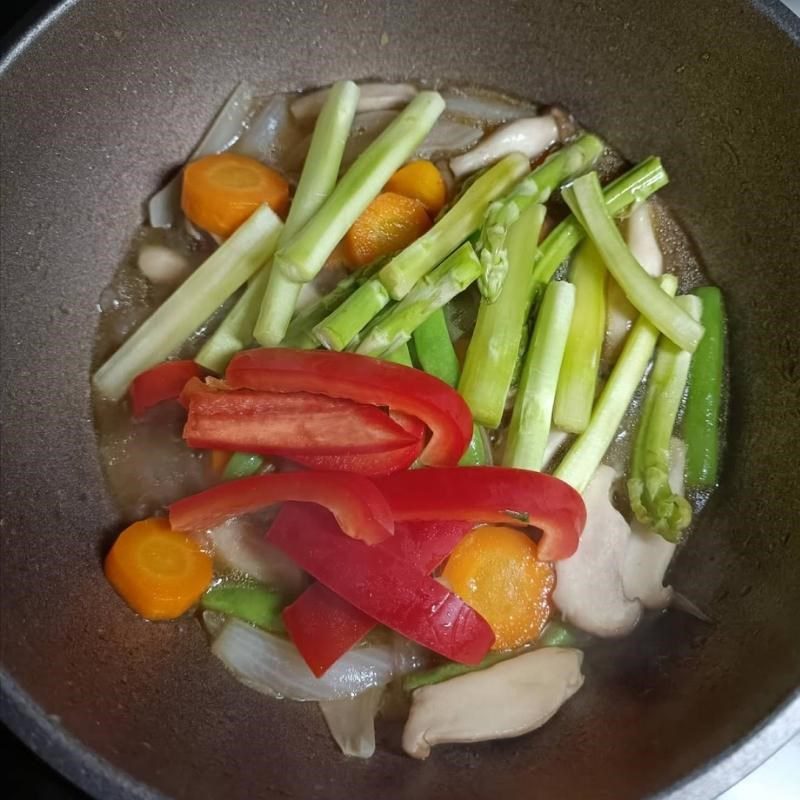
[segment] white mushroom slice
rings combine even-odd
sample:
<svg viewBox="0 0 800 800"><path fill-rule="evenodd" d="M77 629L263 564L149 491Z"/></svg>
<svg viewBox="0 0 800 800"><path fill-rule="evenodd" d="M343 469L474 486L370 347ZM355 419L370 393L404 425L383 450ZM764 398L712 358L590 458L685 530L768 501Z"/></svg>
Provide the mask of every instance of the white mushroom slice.
<svg viewBox="0 0 800 800"><path fill-rule="evenodd" d="M423 759L428 757L431 747L440 743L462 743L514 737L530 732L547 722L569 698L575 694L584 682L581 667L583 654L579 650L547 647L502 662L487 669L469 673L437 684L421 687L413 692L412 705L403 735L403 748L411 757Z"/></svg>
<svg viewBox="0 0 800 800"><path fill-rule="evenodd" d="M182 254L165 245L155 244L146 244L141 247L138 256L138 266L141 272L154 284L172 284L180 281L190 272L190 265L188 259Z"/></svg>
<svg viewBox="0 0 800 800"><path fill-rule="evenodd" d="M647 609L663 609L670 605L673 593L671 587L663 585L664 576L675 552L676 545L668 541L635 519L631 526L632 533L626 550L622 576L624 593L629 600L639 600ZM676 494L683 494L683 479L687 445L679 439L673 438L670 445L670 462L669 485Z"/></svg>
<svg viewBox="0 0 800 800"><path fill-rule="evenodd" d="M359 85L360 93L357 109L359 112L402 108L416 96L418 90L412 84L396 84L374 83ZM290 108L292 114L298 121L309 122L316 119L327 97L329 89L325 88L306 94L292 102Z"/></svg>
<svg viewBox="0 0 800 800"><path fill-rule="evenodd" d="M567 620L583 630L601 637L611 637L624 635L635 627L641 615L641 604L626 597L623 588L623 570L627 547L631 534L630 526L611 502L610 491L617 474L613 468L601 464L583 494L587 515L586 523L576 553L568 559L556 562L556 587L553 594L553 601Z"/></svg>
<svg viewBox="0 0 800 800"><path fill-rule="evenodd" d="M497 128L471 150L450 160L450 166L453 173L458 178L494 163L510 153L521 152L531 159L539 156L558 140L558 126L551 114L538 117L520 119Z"/></svg>
<svg viewBox="0 0 800 800"><path fill-rule="evenodd" d="M636 203L625 223L623 232L629 248L637 260L650 275L657 277L663 273L663 257L656 236L648 202ZM638 314L616 282L609 277L607 297L607 325L604 352L605 357L613 361L617 358L623 342L634 320Z"/></svg>

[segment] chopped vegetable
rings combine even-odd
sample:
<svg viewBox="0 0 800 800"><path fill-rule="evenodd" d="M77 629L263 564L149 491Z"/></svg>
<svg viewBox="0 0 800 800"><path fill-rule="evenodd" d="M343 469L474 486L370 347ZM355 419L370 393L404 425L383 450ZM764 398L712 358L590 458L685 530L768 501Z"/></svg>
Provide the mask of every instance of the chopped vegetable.
<svg viewBox="0 0 800 800"><path fill-rule="evenodd" d="M183 533L171 530L167 519L154 517L134 523L120 534L105 559L105 574L112 586L131 608L146 619L160 620L177 618L194 605L212 580L212 559L201 550L198 544Z"/></svg>
<svg viewBox="0 0 800 800"><path fill-rule="evenodd" d="M187 258L172 248L157 244L146 244L141 247L138 256L137 263L140 270L148 280L155 284L171 284L180 282L190 272L190 266Z"/></svg>
<svg viewBox="0 0 800 800"><path fill-rule="evenodd" d="M412 337L417 358L423 370L445 382L453 388L457 385L460 372L460 366L451 340L448 332L444 309L440 308L436 310L424 321L414 329Z"/></svg>
<svg viewBox="0 0 800 800"><path fill-rule="evenodd" d="M399 169L389 180L385 188L386 192L393 192L406 197L419 200L433 219L441 210L447 201L447 188L441 173L437 167L430 161L424 160L418 160L409 163Z"/></svg>
<svg viewBox="0 0 800 800"><path fill-rule="evenodd" d="M473 610L434 579L422 574L413 566L380 548L368 546L342 535L331 514L311 506L301 506L293 503L285 505L267 534L268 540L282 549L303 568L331 590L364 613L404 636L452 660L467 663L478 663L492 645L494 637L488 624Z"/></svg>
<svg viewBox="0 0 800 800"><path fill-rule="evenodd" d="M560 480L543 473L496 467L461 467L411 470L375 480L375 484L388 502L395 520L468 520L530 526L540 529L542 533L537 556L546 561L568 558L575 550L585 519L585 509L578 493Z"/></svg>
<svg viewBox="0 0 800 800"><path fill-rule="evenodd" d="M359 112L401 108L412 100L417 95L417 88L410 84L364 83L359 86L360 94L357 107ZM325 88L304 94L291 103L291 113L298 121L305 122L312 120L319 114L336 84L331 88Z"/></svg>
<svg viewBox="0 0 800 800"><path fill-rule="evenodd" d="M557 281L548 285L539 310L531 342L528 349L518 387L503 456L503 466L540 471L545 465L545 455L550 429L556 391L575 305L575 290L572 284L562 281Z"/></svg>
<svg viewBox="0 0 800 800"><path fill-rule="evenodd" d="M613 440L622 419L649 365L658 337L658 331L646 317L640 315L626 340L622 352L611 373L597 401L588 427L574 442L553 474L581 492L585 489ZM664 275L660 281L661 291L673 296L677 288L677 279L671 275Z"/></svg>
<svg viewBox="0 0 800 800"><path fill-rule="evenodd" d="M591 638L584 633L563 622L550 619L536 643L537 647L580 647L588 644Z"/></svg>
<svg viewBox="0 0 800 800"><path fill-rule="evenodd" d="M596 173L591 173L575 180L563 193L564 198L575 216L595 244L609 271L623 290L633 306L678 346L693 353L703 334L702 325L679 306L674 300L659 289L657 284L639 264L629 250L605 205L603 194Z"/></svg>
<svg viewBox="0 0 800 800"><path fill-rule="evenodd" d="M281 611L285 603L283 596L278 592L269 589L262 584L253 581L225 580L210 587L201 598L200 603L203 608L232 616L271 632L280 633L285 630L281 616Z"/></svg>
<svg viewBox="0 0 800 800"><path fill-rule="evenodd" d="M229 518L259 511L280 502L294 500L323 505L331 511L342 530L348 535L370 544L380 542L393 534L394 525L391 513L382 495L369 480L357 475L332 472L288 472L249 477L223 483L169 505L169 521L174 531L199 532L213 528Z"/></svg>
<svg viewBox="0 0 800 800"><path fill-rule="evenodd" d="M495 302L481 301L475 326L469 345L458 390L469 406L476 421L490 428L497 428L501 421L521 347L523 330L530 308L528 303L530 282L541 226L545 216L545 207L537 204L525 208L508 232L507 241L508 274Z"/></svg>
<svg viewBox="0 0 800 800"><path fill-rule="evenodd" d="M320 676L345 653L365 637L377 625L374 619L356 608L320 583L315 583L284 611L284 620L290 636L315 675ZM436 521L429 522L412 521L396 523L395 535L374 546L401 559L421 573L428 574L438 566L472 527L472 522Z"/></svg>
<svg viewBox="0 0 800 800"><path fill-rule="evenodd" d="M182 435L190 448L238 450L248 453L291 456L298 455L327 455L377 453L416 444L418 440L395 423L382 409L348 400L303 392L291 393L217 390L200 383L200 388L188 394L188 418Z"/></svg>
<svg viewBox="0 0 800 800"><path fill-rule="evenodd" d="M671 341L663 337L659 341L633 446L629 478L627 486L632 509L637 518L669 541L676 542L691 520L692 509L685 497L674 493L669 483L669 460L671 436L685 389L692 357L690 353L680 349ZM699 319L702 312L701 299L687 294L676 301L694 319Z"/></svg>
<svg viewBox="0 0 800 800"><path fill-rule="evenodd" d="M495 635L494 651L519 647L536 639L541 632L550 614L549 598L555 582L552 565L537 559L537 547L525 533L509 527L481 526L469 533L456 547L449 557L442 574L448 585L489 623Z"/></svg>
<svg viewBox="0 0 800 800"><path fill-rule="evenodd" d="M313 328L313 334L317 341L327 348L336 351L342 351L355 340L359 332L367 326L390 302L390 297L386 289L376 276L364 283L337 308Z"/></svg>
<svg viewBox="0 0 800 800"><path fill-rule="evenodd" d="M173 352L207 320L215 310L262 266L274 251L282 225L279 218L264 204L190 276L153 313L100 368L93 377L93 383L99 394L115 401L124 394L133 378L138 374L165 359Z"/></svg>
<svg viewBox="0 0 800 800"><path fill-rule="evenodd" d="M346 173L317 212L295 237L276 254L274 264L291 280L308 281L317 274L338 242L378 193L397 168L408 158L432 127L444 108L444 102L438 93L426 91L418 94L403 111L367 149Z"/></svg>
<svg viewBox="0 0 800 800"><path fill-rule="evenodd" d="M498 298L509 269L510 260L507 251L506 239L512 226L518 221L522 212L530 205L546 203L552 193L564 182L590 168L603 151L603 142L593 135L585 135L553 154L505 197L491 204L487 210L478 245L478 249L484 271L484 275L480 285L482 293L491 303ZM530 307L529 300L523 304Z"/></svg>
<svg viewBox="0 0 800 800"><path fill-rule="evenodd" d="M606 318L606 269L593 243L587 240L578 249L570 269L569 278L575 287L575 306L558 383L553 411L553 424L564 431L571 433L582 433L588 425L595 399L601 355L605 336Z"/></svg>
<svg viewBox="0 0 800 800"><path fill-rule="evenodd" d="M516 737L538 728L550 719L566 701L580 689L584 679L581 672L582 654L579 650L556 648L543 648L501 662L486 669L469 673L435 685L422 687L413 693L412 707L403 733L403 749L412 757L423 759L428 757L433 745L450 742L471 742Z"/></svg>
<svg viewBox="0 0 800 800"><path fill-rule="evenodd" d="M360 758L370 758L375 752L375 731L374 718L379 708L384 691L383 687L373 687L352 698L320 702L320 708L332 735L344 755Z"/></svg>
<svg viewBox="0 0 800 800"><path fill-rule="evenodd" d="M373 326L361 341L356 352L376 357L380 357L409 341L415 329L436 311L440 309L456 295L468 288L479 276L481 269L480 263L471 245L467 242L460 247L438 267L420 280L402 300L392 307L388 314Z"/></svg>
<svg viewBox="0 0 800 800"><path fill-rule="evenodd" d="M243 351L232 360L226 373L226 379L231 388L267 389L282 392L314 392L333 397L347 398L356 402L380 405L418 418L431 430L431 437L419 459L428 466L456 464L466 448L472 434L472 421L468 409L458 394L442 382L416 369L351 353L335 353L324 351L299 351L282 348Z"/></svg>
<svg viewBox="0 0 800 800"><path fill-rule="evenodd" d="M136 376L131 384L130 391L132 412L134 417L141 417L148 409L165 401L172 400L177 400L189 380L202 377L202 370L191 360L175 360L164 362L143 372Z"/></svg>
<svg viewBox="0 0 800 800"><path fill-rule="evenodd" d="M504 651L492 650L483 658L479 664L472 666L451 662L445 662L429 669L412 672L403 679L402 686L404 691L411 692L423 686L433 685L472 672L482 670L513 657L514 653Z"/></svg>
<svg viewBox="0 0 800 800"><path fill-rule="evenodd" d="M379 273L380 280L394 299L400 300L408 293L418 280L432 270L448 255L477 230L490 203L505 193L529 171L529 165L524 156L515 153L507 156L476 179L428 232L390 261Z"/></svg>
<svg viewBox="0 0 800 800"><path fill-rule="evenodd" d="M468 152L450 159L449 166L456 178L460 178L496 162L501 158L511 153L523 153L530 161L535 159L558 141L558 127L553 117L549 115L519 119L496 128L476 146Z"/></svg>
<svg viewBox="0 0 800 800"><path fill-rule="evenodd" d="M230 452L219 450L212 450L210 458L212 472L216 475L222 476L226 469L232 455Z"/></svg>
<svg viewBox="0 0 800 800"><path fill-rule="evenodd" d="M223 472L223 479L228 480L251 476L260 472L264 465L264 459L260 454L242 452L232 453L228 452L229 459L227 462Z"/></svg>
<svg viewBox="0 0 800 800"><path fill-rule="evenodd" d="M191 162L184 169L181 200L182 210L190 221L200 229L224 238L228 237L263 204L267 204L278 216L285 217L289 202L289 185L279 173L254 159L233 152L206 156Z"/></svg>
<svg viewBox="0 0 800 800"><path fill-rule="evenodd" d="M423 204L418 200L386 190L378 195L362 213L349 229L344 239L346 253L350 264L360 267L370 263L379 258L396 252L406 247L427 231L431 226L431 220Z"/></svg>
<svg viewBox="0 0 800 800"><path fill-rule="evenodd" d="M718 478L719 443L721 422L721 396L723 380L725 324L725 314L721 291L715 287L703 287L695 290L695 295L702 301L702 322L706 332L692 359L683 428L688 450L686 470L686 481L690 487L709 488L715 486Z"/></svg>

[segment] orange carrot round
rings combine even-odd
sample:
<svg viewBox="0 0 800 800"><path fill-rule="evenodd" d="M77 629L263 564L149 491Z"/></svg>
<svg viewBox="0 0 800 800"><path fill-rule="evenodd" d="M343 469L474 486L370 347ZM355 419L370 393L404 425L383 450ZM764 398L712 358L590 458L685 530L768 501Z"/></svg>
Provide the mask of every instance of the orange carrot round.
<svg viewBox="0 0 800 800"><path fill-rule="evenodd" d="M420 201L390 192L385 192L377 196L351 227L345 237L344 242L348 259L351 265L359 267L368 264L385 255L389 255L406 247L427 231L431 226L431 219Z"/></svg>
<svg viewBox="0 0 800 800"><path fill-rule="evenodd" d="M431 216L435 217L444 206L447 198L447 188L443 177L438 169L432 162L425 160L411 162L400 168L390 179L384 190L419 200L425 207Z"/></svg>
<svg viewBox="0 0 800 800"><path fill-rule="evenodd" d="M555 583L554 569L550 563L537 560L537 545L523 532L512 528L496 526L485 526L474 529L462 540L450 556L442 575L454 592L486 619L495 634L494 650L518 647L537 639L550 614L549 598Z"/></svg>
<svg viewBox="0 0 800 800"><path fill-rule="evenodd" d="M184 213L193 224L204 230L222 237L228 237L252 214L259 205L266 203L280 216L284 216L288 210L289 198L289 184L280 174L254 159L234 153L222 153L201 158L188 164L183 175L181 203Z"/></svg>
<svg viewBox="0 0 800 800"><path fill-rule="evenodd" d="M121 533L115 542L105 560L105 574L112 586L132 609L148 620L176 619L195 604L213 578L212 558L200 549L199 545L185 534L171 529L166 518L149 518L134 523Z"/></svg>

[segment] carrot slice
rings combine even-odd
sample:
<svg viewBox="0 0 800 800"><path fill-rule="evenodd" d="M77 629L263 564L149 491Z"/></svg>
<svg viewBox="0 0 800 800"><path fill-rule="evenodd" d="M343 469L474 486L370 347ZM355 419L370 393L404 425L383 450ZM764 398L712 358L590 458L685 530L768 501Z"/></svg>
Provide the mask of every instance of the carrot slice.
<svg viewBox="0 0 800 800"><path fill-rule="evenodd" d="M131 608L145 618L152 620L174 619L186 612L199 598L213 578L212 558L200 549L199 545L184 533L172 530L166 518L150 518L134 523L121 533L115 542L105 560L105 574L112 586Z"/></svg>
<svg viewBox="0 0 800 800"><path fill-rule="evenodd" d="M222 153L201 158L188 164L184 170L181 201L182 209L191 222L203 230L224 237L230 236L261 204L265 203L282 217L287 213L289 201L289 184L280 174L254 159L234 153Z"/></svg>
<svg viewBox="0 0 800 800"><path fill-rule="evenodd" d="M495 634L494 650L518 647L537 638L546 623L550 613L549 597L555 585L554 569L550 563L537 560L537 545L524 533L516 529L497 526L483 526L475 529L464 537L451 554L442 575L454 592L486 619Z"/></svg>
<svg viewBox="0 0 800 800"><path fill-rule="evenodd" d="M431 226L431 219L420 201L390 192L385 192L378 195L350 228L344 239L346 254L351 265L360 267L370 263L383 256L402 250L426 232Z"/></svg>
<svg viewBox="0 0 800 800"><path fill-rule="evenodd" d="M385 191L399 194L422 202L429 214L434 218L444 206L447 198L447 189L443 176L439 170L432 162L425 160L411 162L400 168L390 179L385 187Z"/></svg>
<svg viewBox="0 0 800 800"><path fill-rule="evenodd" d="M213 474L218 476L222 475L233 454L232 452L214 449L211 452L210 460L211 470Z"/></svg>

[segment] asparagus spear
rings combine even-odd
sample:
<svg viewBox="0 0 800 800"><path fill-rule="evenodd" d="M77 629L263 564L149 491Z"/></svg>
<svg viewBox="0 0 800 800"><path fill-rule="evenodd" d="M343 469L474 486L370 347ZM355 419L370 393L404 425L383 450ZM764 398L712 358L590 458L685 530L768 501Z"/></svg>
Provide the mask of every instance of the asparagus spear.
<svg viewBox="0 0 800 800"><path fill-rule="evenodd" d="M660 331L683 349L694 352L703 334L703 327L676 303L674 299L667 296L660 290L655 282L633 256L605 207L601 187L596 173L590 173L575 180L562 194L573 213L596 246L610 273L621 287L632 304L641 314L645 314Z"/></svg>
<svg viewBox="0 0 800 800"><path fill-rule="evenodd" d="M592 241L585 241L575 255L570 271L570 280L575 286L575 310L569 332L563 364L559 375L553 415L553 424L558 428L571 433L581 433L588 425L594 403L599 366L605 336L606 314L606 269Z"/></svg>
<svg viewBox="0 0 800 800"><path fill-rule="evenodd" d="M537 204L525 209L509 231L507 242L509 271L497 301L491 304L484 298L481 302L474 330L467 352L458 391L468 404L476 421L490 428L495 428L500 424L520 348L522 331L530 309L529 305L531 273L541 226L545 215L545 207Z"/></svg>
<svg viewBox="0 0 800 800"><path fill-rule="evenodd" d="M413 363L408 345L404 343L384 356L384 360L410 367L414 367Z"/></svg>
<svg viewBox="0 0 800 800"><path fill-rule="evenodd" d="M301 177L277 247L280 250L316 211L333 189L359 97L359 87L351 81L342 81L332 86L325 106L317 122ZM259 334L287 324L294 310L302 285L287 281L273 270L271 262L263 266L257 275L252 278L243 294L215 332L201 349L195 359L200 365L217 372L223 372L233 354L250 345L254 337L262 344L276 344L281 340L266 342L264 336Z"/></svg>
<svg viewBox="0 0 800 800"><path fill-rule="evenodd" d="M419 281L403 300L396 304L380 323L374 326L363 338L356 351L361 354L379 357L409 340L414 330L435 311L441 308L456 295L463 291L477 279L481 269L480 262L468 241L460 247L438 267ZM331 327L328 323L327 332L330 337Z"/></svg>
<svg viewBox="0 0 800 800"><path fill-rule="evenodd" d="M592 166L602 153L605 144L595 135L587 134L549 156L544 162L522 181L505 197L495 201L488 208L481 232L478 249L484 272L479 284L482 294L492 303L498 297L509 268L506 242L509 229L519 218L521 212L534 203L546 204L554 190L567 180L584 172Z"/></svg>
<svg viewBox="0 0 800 800"><path fill-rule="evenodd" d="M614 438L620 423L644 375L653 353L658 337L658 331L645 315L640 315L627 337L621 353L595 405L589 425L583 433L576 439L553 474L573 486L577 491L582 492L588 484ZM677 290L677 279L672 275L664 275L659 282L662 291L672 298Z"/></svg>
<svg viewBox="0 0 800 800"><path fill-rule="evenodd" d="M713 487L717 482L721 396L723 377L725 325L725 316L721 291L715 287L700 287L695 293L702 303L702 321L706 331L692 360L690 370L689 387L683 424L685 440L687 445L686 479L688 486L704 488Z"/></svg>
<svg viewBox="0 0 800 800"><path fill-rule="evenodd" d="M379 273L381 280L394 299L401 300L421 278L433 269L457 247L467 240L479 227L489 204L509 190L515 183L529 171L528 161L523 155L515 153L507 156L474 180L461 196L430 230L391 260Z"/></svg>
<svg viewBox="0 0 800 800"><path fill-rule="evenodd" d="M644 200L668 183L668 177L659 159L651 156L604 188L603 197L606 209L611 216L618 216L629 206L637 200ZM533 286L531 290L533 299L551 279L556 270L569 256L574 249L585 237L583 229L574 215L570 215L554 228L542 244L535 261Z"/></svg>
<svg viewBox="0 0 800 800"><path fill-rule="evenodd" d="M652 372L648 382L647 391L633 446L630 474L627 484L631 507L638 520L668 541L677 542L682 532L691 522L692 508L684 497L673 492L668 479L670 468L670 443L675 422L686 385L692 355L662 335L658 343ZM676 302L696 320L701 316L702 302L692 294L677 298Z"/></svg>
<svg viewBox="0 0 800 800"><path fill-rule="evenodd" d="M361 330L383 309L391 302L388 292L377 277L373 277L364 283L337 308L313 328L313 334L318 341L327 348L338 351L343 350L355 340Z"/></svg>
<svg viewBox="0 0 800 800"><path fill-rule="evenodd" d="M530 346L528 350L516 397L503 460L503 466L534 470L542 470L545 450L550 430L554 399L574 310L576 306L576 289L572 284L562 281L557 281L548 285L539 310Z"/></svg>
<svg viewBox="0 0 800 800"><path fill-rule="evenodd" d="M319 271L335 247L353 223L380 191L391 176L415 150L429 132L444 109L445 102L437 92L425 91L418 94L401 113L356 160L318 211L294 238L275 255L275 265L290 280L301 282L311 280Z"/></svg>
<svg viewBox="0 0 800 800"><path fill-rule="evenodd" d="M99 393L112 400L117 400L124 394L133 378L139 373L163 360L173 352L210 317L213 312L262 266L274 251L282 226L280 219L266 205L262 205L193 273L172 294L95 373L92 382Z"/></svg>

